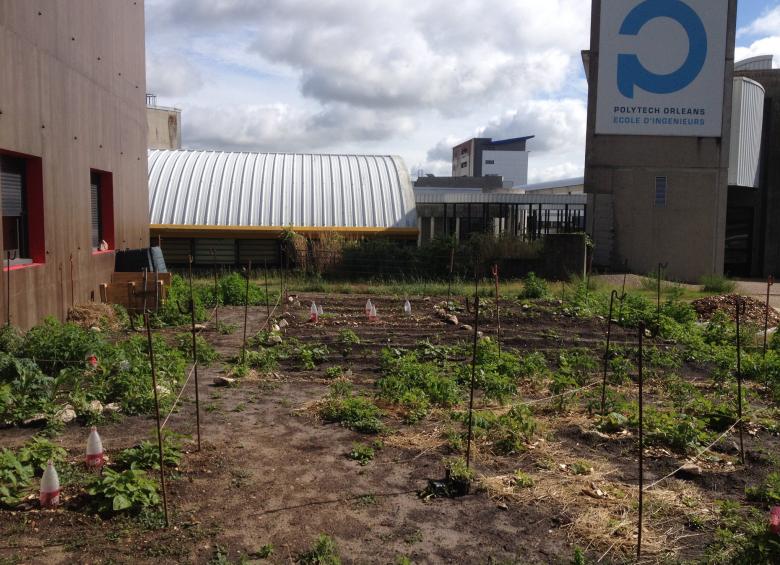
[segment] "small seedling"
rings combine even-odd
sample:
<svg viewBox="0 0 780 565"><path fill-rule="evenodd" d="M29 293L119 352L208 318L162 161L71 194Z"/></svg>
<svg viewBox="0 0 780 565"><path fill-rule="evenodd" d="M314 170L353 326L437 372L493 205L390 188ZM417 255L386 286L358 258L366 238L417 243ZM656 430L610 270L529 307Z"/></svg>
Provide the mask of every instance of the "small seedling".
<svg viewBox="0 0 780 565"><path fill-rule="evenodd" d="M513 480L513 485L516 491L517 490L533 487L535 483L534 479L529 475L523 472L518 470L515 474Z"/></svg>
<svg viewBox="0 0 780 565"><path fill-rule="evenodd" d="M352 448L348 456L351 460L357 461L362 467L367 465L375 458L375 452L373 447L365 444L355 443Z"/></svg>

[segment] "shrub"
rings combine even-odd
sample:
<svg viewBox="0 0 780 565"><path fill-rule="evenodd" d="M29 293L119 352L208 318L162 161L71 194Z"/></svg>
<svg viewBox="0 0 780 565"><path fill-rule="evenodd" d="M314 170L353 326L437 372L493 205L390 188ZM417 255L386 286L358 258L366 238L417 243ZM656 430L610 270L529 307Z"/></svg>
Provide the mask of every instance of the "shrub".
<svg viewBox="0 0 780 565"><path fill-rule="evenodd" d="M246 301L246 277L239 273L232 273L221 278L218 283L219 295L220 304L232 306L243 306ZM266 299L264 291L260 286L250 281L249 288L249 306L255 306L265 304ZM211 302L213 305L213 288Z"/></svg>
<svg viewBox="0 0 780 565"><path fill-rule="evenodd" d="M13 326L7 325L0 327L0 352L16 355L22 347L24 340L19 330Z"/></svg>
<svg viewBox="0 0 780 565"><path fill-rule="evenodd" d="M532 271L523 280L523 290L519 297L522 299L542 299L549 296L549 289L545 280L537 277Z"/></svg>
<svg viewBox="0 0 780 565"><path fill-rule="evenodd" d="M331 379L337 379L343 376L344 371L341 366L333 366L326 369L325 374L326 378Z"/></svg>
<svg viewBox="0 0 780 565"><path fill-rule="evenodd" d="M104 514L109 514L122 512L137 513L144 509L160 505L160 500L155 482L148 478L145 472L138 470L127 470L120 473L106 467L101 476L95 478L86 489L88 494L93 497L93 504L97 512Z"/></svg>
<svg viewBox="0 0 780 565"><path fill-rule="evenodd" d="M219 354L203 336L196 335L196 341L198 356L197 360L199 365L206 366L211 364L219 358ZM176 336L176 341L177 349L188 359L192 359L193 355L192 346L192 333L181 333Z"/></svg>
<svg viewBox="0 0 780 565"><path fill-rule="evenodd" d="M537 382L549 377L550 373L547 360L544 354L540 352L534 352L520 358L517 369L517 376L522 379L529 380L533 382Z"/></svg>
<svg viewBox="0 0 780 565"><path fill-rule="evenodd" d="M426 417L430 408L430 403L426 394L422 391L418 389L406 391L401 397L399 402L405 410L404 421L408 424L414 424L420 421Z"/></svg>
<svg viewBox="0 0 780 565"><path fill-rule="evenodd" d="M26 496L29 492L34 474L33 469L30 465L23 464L17 457L14 452L8 449L0 449L0 506L12 507L20 503Z"/></svg>
<svg viewBox="0 0 780 565"><path fill-rule="evenodd" d="M306 552L299 555L295 561L300 565L341 565L341 560L339 556L337 548L333 539L326 535L321 534L318 538L313 548Z"/></svg>
<svg viewBox="0 0 780 565"><path fill-rule="evenodd" d="M19 356L29 358L36 362L43 372L51 376L56 376L60 370L72 365L81 363L85 366L88 355L95 354L106 346L100 334L84 329L74 324L68 323L63 324L53 318L46 318L41 325L34 327L25 335Z"/></svg>
<svg viewBox="0 0 780 565"><path fill-rule="evenodd" d="M0 422L19 423L38 414L51 414L54 410L53 398L55 391L55 380L51 377L43 374L35 362L28 359L19 359L4 353L0 353Z"/></svg>
<svg viewBox="0 0 780 565"><path fill-rule="evenodd" d="M339 423L348 428L361 433L370 434L376 434L384 431L384 426L380 420L381 412L370 399L359 396L336 397L332 396L326 400L321 409L320 413L325 421Z"/></svg>
<svg viewBox="0 0 780 565"><path fill-rule="evenodd" d="M155 326L180 326L191 323L191 314L187 311L185 314L180 311L179 307L187 309L190 299L190 291L188 282L178 275L174 275L169 289L168 288L167 299L160 308L158 313L153 316L152 320ZM207 318L207 314L201 298L200 293L194 293L194 303L196 322L204 322Z"/></svg>
<svg viewBox="0 0 780 565"><path fill-rule="evenodd" d="M721 275L706 275L700 278L700 283L703 287L703 292L708 292L722 294L728 294L733 293L736 289L736 283Z"/></svg>

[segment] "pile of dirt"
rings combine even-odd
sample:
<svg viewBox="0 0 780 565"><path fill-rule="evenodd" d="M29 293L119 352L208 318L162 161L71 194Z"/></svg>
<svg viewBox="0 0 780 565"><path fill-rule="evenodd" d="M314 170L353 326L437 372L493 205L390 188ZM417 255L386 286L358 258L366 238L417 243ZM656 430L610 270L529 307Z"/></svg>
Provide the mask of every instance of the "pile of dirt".
<svg viewBox="0 0 780 565"><path fill-rule="evenodd" d="M745 306L744 314L741 318L744 322L754 324L763 327L765 321L766 307L765 302L757 300L753 298L730 294L731 295L713 296L695 300L692 305L701 320L708 321L712 318L716 311L721 311L727 314L731 320L736 320L736 302L739 297ZM780 325L780 316L774 308L770 308L769 313L769 328Z"/></svg>
<svg viewBox="0 0 780 565"><path fill-rule="evenodd" d="M97 328L104 331L120 331L123 327L122 323L113 306L108 304L95 304L81 305L70 309L67 317L67 321L86 329Z"/></svg>

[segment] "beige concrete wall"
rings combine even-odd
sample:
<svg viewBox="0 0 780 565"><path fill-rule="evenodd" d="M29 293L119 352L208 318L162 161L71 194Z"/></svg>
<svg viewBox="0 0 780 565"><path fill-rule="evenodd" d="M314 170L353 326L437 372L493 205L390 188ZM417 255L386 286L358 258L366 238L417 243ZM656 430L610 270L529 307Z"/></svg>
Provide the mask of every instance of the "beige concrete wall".
<svg viewBox="0 0 780 565"><path fill-rule="evenodd" d="M155 107L148 107L147 112L148 134L148 149L171 150L176 150L181 149L182 145L181 130L181 111L176 109L171 109Z"/></svg>
<svg viewBox="0 0 780 565"><path fill-rule="evenodd" d="M729 142L722 143L720 138L693 138L642 136L617 136L595 135L596 101L599 55L599 20L601 0L593 0L588 115L586 150L585 192L596 197L611 196L611 218L603 216L610 211L610 206L600 208L601 218L591 218L591 234L596 245L595 258L605 267L623 270L627 261L630 270L639 273L652 272L659 262L669 263L668 275L679 280L695 281L705 274L722 273L724 264L725 230L728 187ZM727 69L724 85L724 108L722 138L728 140L730 131L733 64L736 18L736 0L730 0L729 11ZM667 176L669 185L666 208L655 208L655 176Z"/></svg>
<svg viewBox="0 0 780 565"><path fill-rule="evenodd" d="M99 284L108 281L114 265L113 254L93 254L90 235L90 168L113 173L115 238L117 248L136 248L148 245L149 220L146 142L144 4L142 0L0 0L0 143L0 149L41 157L43 166L45 265L11 271L11 322L26 328L48 315L64 318L72 299L77 303L89 301L93 291L97 297ZM0 281L0 311L5 319L6 272Z"/></svg>

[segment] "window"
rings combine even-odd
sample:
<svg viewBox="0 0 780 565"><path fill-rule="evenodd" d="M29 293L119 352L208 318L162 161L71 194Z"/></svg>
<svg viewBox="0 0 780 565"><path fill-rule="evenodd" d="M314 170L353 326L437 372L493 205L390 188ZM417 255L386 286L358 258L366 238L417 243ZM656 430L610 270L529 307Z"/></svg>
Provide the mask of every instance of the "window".
<svg viewBox="0 0 780 565"><path fill-rule="evenodd" d="M6 268L12 268L45 261L45 250L43 217L42 164L40 158L6 154L0 154L0 203L2 210L3 261Z"/></svg>
<svg viewBox="0 0 780 565"><path fill-rule="evenodd" d="M487 165L495 165L495 160L486 160L485 163Z"/></svg>
<svg viewBox="0 0 780 565"><path fill-rule="evenodd" d="M465 162L461 163L461 168L464 169L462 168L467 168L468 166L468 162Z"/></svg>
<svg viewBox="0 0 780 565"><path fill-rule="evenodd" d="M461 151L461 155L468 155L469 153L469 149L467 148L462 148Z"/></svg>
<svg viewBox="0 0 780 565"><path fill-rule="evenodd" d="M660 208L666 207L667 200L668 178L664 176L665 177L655 177L655 207Z"/></svg>
<svg viewBox="0 0 780 565"><path fill-rule="evenodd" d="M91 245L94 251L106 251L114 249L113 187L113 181L111 173L92 170L90 174L90 193L91 207L90 211Z"/></svg>

